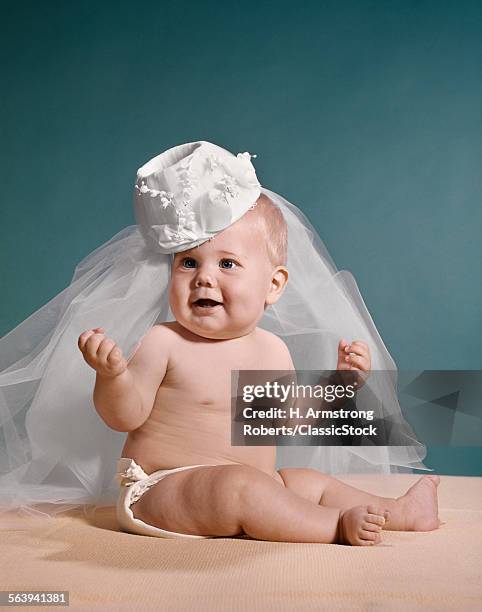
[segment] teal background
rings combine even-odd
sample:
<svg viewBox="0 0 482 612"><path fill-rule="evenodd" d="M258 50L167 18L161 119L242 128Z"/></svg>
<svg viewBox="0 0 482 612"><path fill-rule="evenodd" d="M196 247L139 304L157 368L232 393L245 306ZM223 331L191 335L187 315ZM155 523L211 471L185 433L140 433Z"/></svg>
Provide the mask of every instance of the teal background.
<svg viewBox="0 0 482 612"><path fill-rule="evenodd" d="M133 224L132 193L136 169L156 154L176 144L205 139L232 150L256 153L255 165L260 182L299 206L314 224L339 268L352 271L386 346L401 369L482 369L481 315L482 141L482 3L445 1L245 2L4 2L0 41L2 57L1 157L0 172L2 191L0 241L2 296L0 304L0 336L5 334L67 285L77 262L128 224ZM482 475L482 447L431 449L425 463L439 473Z"/></svg>

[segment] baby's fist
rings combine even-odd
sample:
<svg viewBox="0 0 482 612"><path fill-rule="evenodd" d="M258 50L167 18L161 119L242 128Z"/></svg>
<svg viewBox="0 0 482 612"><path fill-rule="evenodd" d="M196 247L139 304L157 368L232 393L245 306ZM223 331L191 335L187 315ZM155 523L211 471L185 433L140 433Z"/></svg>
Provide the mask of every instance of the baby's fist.
<svg viewBox="0 0 482 612"><path fill-rule="evenodd" d="M371 360L369 347L365 342L358 340L354 341L350 344L343 339L339 341L338 350L337 370L341 372L348 372L353 373L353 377L357 380L359 387L363 386L370 373L371 367ZM348 374L344 375L348 378Z"/></svg>
<svg viewBox="0 0 482 612"><path fill-rule="evenodd" d="M108 377L115 377L123 373L127 367L127 362L123 356L122 351L113 340L105 337L103 328L95 328L83 332L79 337L78 342L78 346L83 355L85 361L91 367L101 376Z"/></svg>

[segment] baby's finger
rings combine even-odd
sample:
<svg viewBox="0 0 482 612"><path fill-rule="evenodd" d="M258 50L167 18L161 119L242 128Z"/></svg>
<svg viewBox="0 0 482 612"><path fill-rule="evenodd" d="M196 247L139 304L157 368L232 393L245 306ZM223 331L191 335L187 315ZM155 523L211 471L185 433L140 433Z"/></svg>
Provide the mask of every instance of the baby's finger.
<svg viewBox="0 0 482 612"><path fill-rule="evenodd" d="M357 345L363 348L367 351L369 350L368 344L363 341L359 340L356 340L352 342L352 345Z"/></svg>
<svg viewBox="0 0 482 612"><path fill-rule="evenodd" d="M98 347L97 352L97 359L102 362L106 361L110 352L115 346L115 342L108 338L104 338Z"/></svg>
<svg viewBox="0 0 482 612"><path fill-rule="evenodd" d="M369 353L368 347L360 345L355 342L345 348L345 353L350 353L362 356L366 356L370 354Z"/></svg>
<svg viewBox="0 0 482 612"><path fill-rule="evenodd" d="M349 344L345 339L341 339L338 345L338 351L340 352L344 352L346 347L350 345Z"/></svg>
<svg viewBox="0 0 482 612"><path fill-rule="evenodd" d="M86 331L81 334L80 335L78 339L78 345L79 349L83 352L85 347L85 345L89 337L95 333L94 330L91 329Z"/></svg>
<svg viewBox="0 0 482 612"><path fill-rule="evenodd" d="M108 363L114 364L114 365L118 363L120 360L122 356L122 352L120 348L116 345L114 345L114 346L108 355L107 358Z"/></svg>
<svg viewBox="0 0 482 612"><path fill-rule="evenodd" d="M105 337L105 335L98 333L93 333L87 340L84 347L84 356L89 359L95 359L96 357L98 347Z"/></svg>
<svg viewBox="0 0 482 612"><path fill-rule="evenodd" d="M353 355L349 355L345 357L345 361L353 367L355 367L363 371L369 371L369 364L366 358L364 357Z"/></svg>
<svg viewBox="0 0 482 612"><path fill-rule="evenodd" d="M83 352L87 341L93 334L97 332L102 333L104 332L104 328L98 327L100 328L96 328L90 329L84 332L79 336L78 341L78 345L79 349Z"/></svg>

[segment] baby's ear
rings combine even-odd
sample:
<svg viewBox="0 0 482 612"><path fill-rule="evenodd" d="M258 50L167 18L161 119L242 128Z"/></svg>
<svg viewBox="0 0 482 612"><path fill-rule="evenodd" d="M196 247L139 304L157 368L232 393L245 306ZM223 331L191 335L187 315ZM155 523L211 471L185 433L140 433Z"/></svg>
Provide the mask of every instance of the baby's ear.
<svg viewBox="0 0 482 612"><path fill-rule="evenodd" d="M277 302L281 296L283 292L288 281L288 270L283 266L279 266L273 271L271 281L270 288L265 300L265 305L271 305Z"/></svg>

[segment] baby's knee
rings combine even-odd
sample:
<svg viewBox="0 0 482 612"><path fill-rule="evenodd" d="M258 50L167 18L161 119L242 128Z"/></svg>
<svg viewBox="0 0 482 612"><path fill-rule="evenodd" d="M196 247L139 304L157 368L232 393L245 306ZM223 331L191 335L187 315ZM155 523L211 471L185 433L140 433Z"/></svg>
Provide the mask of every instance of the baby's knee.
<svg viewBox="0 0 482 612"><path fill-rule="evenodd" d="M238 509L242 509L243 507L256 505L259 500L263 498L270 497L277 494L280 487L280 483L277 479L258 469L247 465L240 465L236 466L227 466L224 484L226 488L226 495L235 496L236 502Z"/></svg>
<svg viewBox="0 0 482 612"><path fill-rule="evenodd" d="M226 509L238 513L244 501L256 499L257 495L269 494L268 488L279 487L279 485L273 478L261 471L253 467L239 464L217 466L216 473L211 482L211 498L213 503L220 508Z"/></svg>
<svg viewBox="0 0 482 612"><path fill-rule="evenodd" d="M213 493L222 501L228 500L233 501L238 501L248 488L254 484L259 478L260 471L250 466L238 464L217 466L215 475L212 481Z"/></svg>

